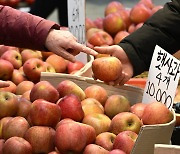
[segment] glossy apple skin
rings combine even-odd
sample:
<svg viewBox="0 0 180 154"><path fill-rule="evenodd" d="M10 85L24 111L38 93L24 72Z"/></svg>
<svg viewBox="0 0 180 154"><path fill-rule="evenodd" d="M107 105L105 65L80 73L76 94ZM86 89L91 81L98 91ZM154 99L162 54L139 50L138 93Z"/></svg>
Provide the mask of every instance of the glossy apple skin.
<svg viewBox="0 0 180 154"><path fill-rule="evenodd" d="M98 145L94 144L90 144L86 146L84 150L83 154L92 154L96 153L101 154L109 154L109 151Z"/></svg>

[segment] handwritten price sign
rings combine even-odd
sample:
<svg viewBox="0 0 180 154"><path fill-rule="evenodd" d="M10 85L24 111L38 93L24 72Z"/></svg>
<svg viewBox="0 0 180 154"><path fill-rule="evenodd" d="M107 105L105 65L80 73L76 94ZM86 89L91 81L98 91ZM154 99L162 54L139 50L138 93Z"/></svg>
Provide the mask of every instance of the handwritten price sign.
<svg viewBox="0 0 180 154"><path fill-rule="evenodd" d="M84 44L85 44L86 39L85 38L85 0L68 0L68 26L71 33L77 38L79 43Z"/></svg>
<svg viewBox="0 0 180 154"><path fill-rule="evenodd" d="M149 71L148 76L147 82L144 91L144 93L142 102L144 103L148 103L152 102L157 101L164 103L169 109L171 109L173 105L175 94L177 87L180 75L180 61L167 52L163 49L157 45L156 45L152 59Z"/></svg>

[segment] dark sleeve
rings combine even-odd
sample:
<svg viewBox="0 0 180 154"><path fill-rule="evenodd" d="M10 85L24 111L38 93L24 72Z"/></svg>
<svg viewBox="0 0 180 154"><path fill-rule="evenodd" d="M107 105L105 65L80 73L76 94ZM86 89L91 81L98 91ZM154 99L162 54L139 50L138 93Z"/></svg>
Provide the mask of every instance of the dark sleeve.
<svg viewBox="0 0 180 154"><path fill-rule="evenodd" d="M34 16L28 13L22 12L20 11L7 6L4 6L0 5L0 44L15 46L23 48L29 48L39 50L45 50L44 46L47 35L51 28L58 29L61 27L55 23L51 21L46 20L37 16Z"/></svg>
<svg viewBox="0 0 180 154"><path fill-rule="evenodd" d="M160 10L147 20L142 27L127 37L118 44L124 49L133 65L134 69L134 76L139 74L143 72L144 71L148 71L151 61L155 46L158 45L168 52L172 54L176 52L176 51L180 49L180 1L178 0L173 0L173 1L165 4L164 8Z"/></svg>

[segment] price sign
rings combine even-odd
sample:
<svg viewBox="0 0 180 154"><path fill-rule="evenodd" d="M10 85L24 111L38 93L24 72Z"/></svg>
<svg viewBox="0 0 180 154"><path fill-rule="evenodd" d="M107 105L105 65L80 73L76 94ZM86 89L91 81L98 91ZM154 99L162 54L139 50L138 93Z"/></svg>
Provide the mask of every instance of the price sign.
<svg viewBox="0 0 180 154"><path fill-rule="evenodd" d="M70 31L78 40L78 42L82 44L86 44L86 40L85 25L85 0L68 0L68 26ZM87 60L87 55L83 53L80 53L77 57L80 61L84 61L86 64ZM86 62L85 60L86 58Z"/></svg>
<svg viewBox="0 0 180 154"><path fill-rule="evenodd" d="M173 105L175 94L177 87L180 75L180 61L173 56L157 45L156 45L152 59L148 75L148 77L144 91L143 99L142 102L144 103L148 103L152 102L157 101L164 103L169 109L171 109Z"/></svg>

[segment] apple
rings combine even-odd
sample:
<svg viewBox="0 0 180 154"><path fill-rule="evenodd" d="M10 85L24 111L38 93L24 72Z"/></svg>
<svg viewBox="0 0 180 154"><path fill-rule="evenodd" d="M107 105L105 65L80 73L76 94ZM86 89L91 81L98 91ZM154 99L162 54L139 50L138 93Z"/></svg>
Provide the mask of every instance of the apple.
<svg viewBox="0 0 180 154"><path fill-rule="evenodd" d="M61 112L61 117L62 119L66 118L70 118L76 121L82 121L82 120L84 117L84 112L82 108L81 102L78 97L79 96L77 96L73 94L69 94L60 99L57 104L60 106L62 113Z"/></svg>
<svg viewBox="0 0 180 154"><path fill-rule="evenodd" d="M109 3L108 4L105 8L105 12L104 13L106 17L107 15L118 11L122 9L124 9L124 8L123 4L117 1L113 1Z"/></svg>
<svg viewBox="0 0 180 154"><path fill-rule="evenodd" d="M14 69L12 74L11 81L17 85L22 82L26 80L27 80L27 79L24 74L25 73L23 73L18 69Z"/></svg>
<svg viewBox="0 0 180 154"><path fill-rule="evenodd" d="M142 115L142 121L144 125L148 125L163 124L167 123L173 120L173 113L165 106L166 105L160 102L152 102L148 104L147 104Z"/></svg>
<svg viewBox="0 0 180 154"><path fill-rule="evenodd" d="M41 51L43 61L47 61L46 60L50 55L55 54L53 52L49 51Z"/></svg>
<svg viewBox="0 0 180 154"><path fill-rule="evenodd" d="M27 120L23 117L17 116L18 117L14 117L7 122L5 126L3 126L2 135L3 139L7 140L8 139L14 136L23 137L24 137L25 132L30 128L30 126Z"/></svg>
<svg viewBox="0 0 180 154"><path fill-rule="evenodd" d="M4 117L0 119L0 139L2 139L2 133L3 127L7 124L9 120L13 118L14 117Z"/></svg>
<svg viewBox="0 0 180 154"><path fill-rule="evenodd" d="M61 109L57 104L49 102L45 100L41 99L36 99L32 104L28 115L32 125L43 126L55 127L58 122L60 121L61 117Z"/></svg>
<svg viewBox="0 0 180 154"><path fill-rule="evenodd" d="M48 81L40 81L34 85L31 90L30 94L30 98L31 102L32 102L38 99L43 99L50 102L55 103L59 98L59 93L55 87Z"/></svg>
<svg viewBox="0 0 180 154"><path fill-rule="evenodd" d="M31 144L32 148L32 153L48 153L55 150L55 146L54 142L55 136L55 130L53 128L44 126L33 126L29 128L26 132L24 136L24 139L28 141Z"/></svg>
<svg viewBox="0 0 180 154"><path fill-rule="evenodd" d="M84 63L80 61L75 61L77 62L72 63L74 62L68 62L67 67L67 71L70 75L73 71L75 71L79 70L85 66L85 64Z"/></svg>
<svg viewBox="0 0 180 154"><path fill-rule="evenodd" d="M21 97L26 99L30 101L30 94L31 90L26 91L25 93L23 93Z"/></svg>
<svg viewBox="0 0 180 154"><path fill-rule="evenodd" d="M8 87L0 88L0 92L4 91L14 93L16 92L16 87L17 89L16 83L15 85L12 81L8 80L10 81L5 81L10 85Z"/></svg>
<svg viewBox="0 0 180 154"><path fill-rule="evenodd" d="M0 56L1 58L2 54L4 54L6 51L12 49L10 50L15 50L19 51L19 48L17 47L12 46L0 45Z"/></svg>
<svg viewBox="0 0 180 154"><path fill-rule="evenodd" d="M97 58L106 57L110 57L110 54L102 54L98 53L95 57L95 60Z"/></svg>
<svg viewBox="0 0 180 154"><path fill-rule="evenodd" d="M93 28L89 29L87 32L87 41L94 46L110 45L114 44L113 43L113 39L111 35L107 32L102 29L100 29L96 28L98 30L96 31L93 32L93 31L95 28L91 29Z"/></svg>
<svg viewBox="0 0 180 154"><path fill-rule="evenodd" d="M86 146L84 150L83 154L96 154L94 153L103 154L109 154L109 151L98 145L94 144L90 144Z"/></svg>
<svg viewBox="0 0 180 154"><path fill-rule="evenodd" d="M45 72L57 73L56 72L55 68L50 64L51 63L44 62L45 70Z"/></svg>
<svg viewBox="0 0 180 154"><path fill-rule="evenodd" d="M115 149L113 150L112 150L108 153L111 154L127 154L125 152L119 149Z"/></svg>
<svg viewBox="0 0 180 154"><path fill-rule="evenodd" d="M58 84L56 89L58 90L60 97L61 98L69 94L73 94L77 96L78 96L78 97L81 101L85 99L86 95L85 97L85 93L83 89L78 85L74 82L70 80L64 80L59 83Z"/></svg>
<svg viewBox="0 0 180 154"><path fill-rule="evenodd" d="M152 14L151 9L147 7L143 4L142 3L138 3L134 5L130 12L130 18L132 22L136 24L140 23L144 23Z"/></svg>
<svg viewBox="0 0 180 154"><path fill-rule="evenodd" d="M66 72L67 66L67 61L62 57L55 54L53 54L49 56L46 60L47 63L51 64L54 68L57 74L58 73L62 73Z"/></svg>
<svg viewBox="0 0 180 154"><path fill-rule="evenodd" d="M102 17L98 17L93 21L97 28L102 29L103 29L103 22L104 18Z"/></svg>
<svg viewBox="0 0 180 154"><path fill-rule="evenodd" d="M86 17L85 20L85 27L86 31L90 29L91 28L96 28L96 26L92 19L91 19L88 17Z"/></svg>
<svg viewBox="0 0 180 154"><path fill-rule="evenodd" d="M97 85L90 85L92 86L88 86L84 91L87 99L88 98L93 98L100 102L104 107L104 105L108 97L108 94L105 88L101 86Z"/></svg>
<svg viewBox="0 0 180 154"><path fill-rule="evenodd" d="M111 121L110 128L110 132L111 132L117 135L121 132L129 130L134 132L138 134L140 130L142 125L143 125L141 120L140 120L138 116L130 112L122 112L113 117L113 119Z"/></svg>
<svg viewBox="0 0 180 154"><path fill-rule="evenodd" d="M95 113L91 113L93 114L89 114L84 117L82 123L87 124L91 126L95 129L96 133L96 135L100 135L98 134L109 131L110 126L111 122L111 119L107 116L105 114Z"/></svg>
<svg viewBox="0 0 180 154"><path fill-rule="evenodd" d="M113 117L119 113L123 112L127 112L130 111L130 105L131 107L129 100L124 96L119 94L118 96L118 94L114 94L114 95L109 96L105 104L104 109L105 110L105 114L112 119Z"/></svg>
<svg viewBox="0 0 180 154"><path fill-rule="evenodd" d="M117 12L109 14L104 18L103 23L104 30L110 34L112 36L114 36L118 32L126 29L126 25L123 19L119 13Z"/></svg>
<svg viewBox="0 0 180 154"><path fill-rule="evenodd" d="M79 122L69 121L67 122L62 123L57 127L55 137L55 144L58 150L59 151L63 153L70 153L68 152L76 153L80 153L86 146L87 145L93 143L95 140L96 135L93 127Z"/></svg>
<svg viewBox="0 0 180 154"><path fill-rule="evenodd" d="M32 58L35 58L42 59L42 53L41 52L37 50L27 49L23 49L21 52L22 60L23 64L28 60Z"/></svg>
<svg viewBox="0 0 180 154"><path fill-rule="evenodd" d="M35 83L40 81L40 78L41 72L45 72L45 68L44 63L43 61L37 58L32 58L28 60L24 63L23 68L23 70L26 76L29 80L34 82Z"/></svg>
<svg viewBox="0 0 180 154"><path fill-rule="evenodd" d="M0 93L0 119L4 117L10 116L14 116L16 114L18 107L18 97L14 94L10 92L3 91L1 92Z"/></svg>
<svg viewBox="0 0 180 154"><path fill-rule="evenodd" d="M104 108L101 103L97 100L93 98L87 98L81 101L82 108L84 112L84 116L94 113L99 113L104 114Z"/></svg>
<svg viewBox="0 0 180 154"><path fill-rule="evenodd" d="M3 80L10 80L12 76L14 68L12 64L8 61L3 59L0 59L0 79Z"/></svg>
<svg viewBox="0 0 180 154"><path fill-rule="evenodd" d="M26 80L27 81L23 81L16 86L16 93L15 91L16 95L22 95L26 92L32 89L34 86L35 85L32 81Z"/></svg>
<svg viewBox="0 0 180 154"><path fill-rule="evenodd" d="M142 3L147 7L151 9L153 9L154 5L152 1L153 0L140 0L139 3Z"/></svg>
<svg viewBox="0 0 180 154"><path fill-rule="evenodd" d="M110 82L115 80L119 78L118 77L122 74L122 65L119 59L115 57L103 57L95 59L92 63L92 71L93 73L95 78L101 80L105 82Z"/></svg>
<svg viewBox="0 0 180 154"><path fill-rule="evenodd" d="M114 139L116 138L116 135L110 132L102 132L104 133L100 133L100 134L96 136L95 144L99 145L100 146L109 151L111 151L113 148Z"/></svg>
<svg viewBox="0 0 180 154"><path fill-rule="evenodd" d="M55 128L55 130L62 124L68 123L71 122L76 122L72 119L68 118L63 118L65 119L61 119L57 124Z"/></svg>
<svg viewBox="0 0 180 154"><path fill-rule="evenodd" d="M4 139L0 139L0 154L3 154L2 150L4 145L5 141Z"/></svg>
<svg viewBox="0 0 180 154"><path fill-rule="evenodd" d="M127 32L128 31L120 31L115 35L114 40L114 44L119 44L121 41L122 40L131 33Z"/></svg>
<svg viewBox="0 0 180 154"><path fill-rule="evenodd" d="M142 114L143 116L144 109L147 104L145 104L140 102L138 103L137 103L131 106L130 108L130 112L134 113L135 114L141 119L142 119Z"/></svg>
<svg viewBox="0 0 180 154"><path fill-rule="evenodd" d="M16 115L16 116L20 116L26 118L26 120L28 116L31 108L31 104L32 104L30 101L25 98L21 97L19 97L18 100L18 109Z"/></svg>
<svg viewBox="0 0 180 154"><path fill-rule="evenodd" d="M24 139L25 138L14 136L16 137L12 137L6 140L3 147L3 154L13 154L11 153L16 154L32 154L32 147L29 142Z"/></svg>
<svg viewBox="0 0 180 154"><path fill-rule="evenodd" d="M113 149L119 149L123 151L127 154L130 154L134 146L136 140L138 136L135 132L131 131L124 131L120 133L116 136L116 137L113 144Z"/></svg>
<svg viewBox="0 0 180 154"><path fill-rule="evenodd" d="M16 69L20 68L22 65L22 57L20 53L18 53L20 52L16 50L12 50L12 49L7 51L0 57L3 59L8 61L12 63L13 67Z"/></svg>
<svg viewBox="0 0 180 154"><path fill-rule="evenodd" d="M132 23L131 24L130 26L129 26L127 31L129 34L135 31L136 29L136 24Z"/></svg>

